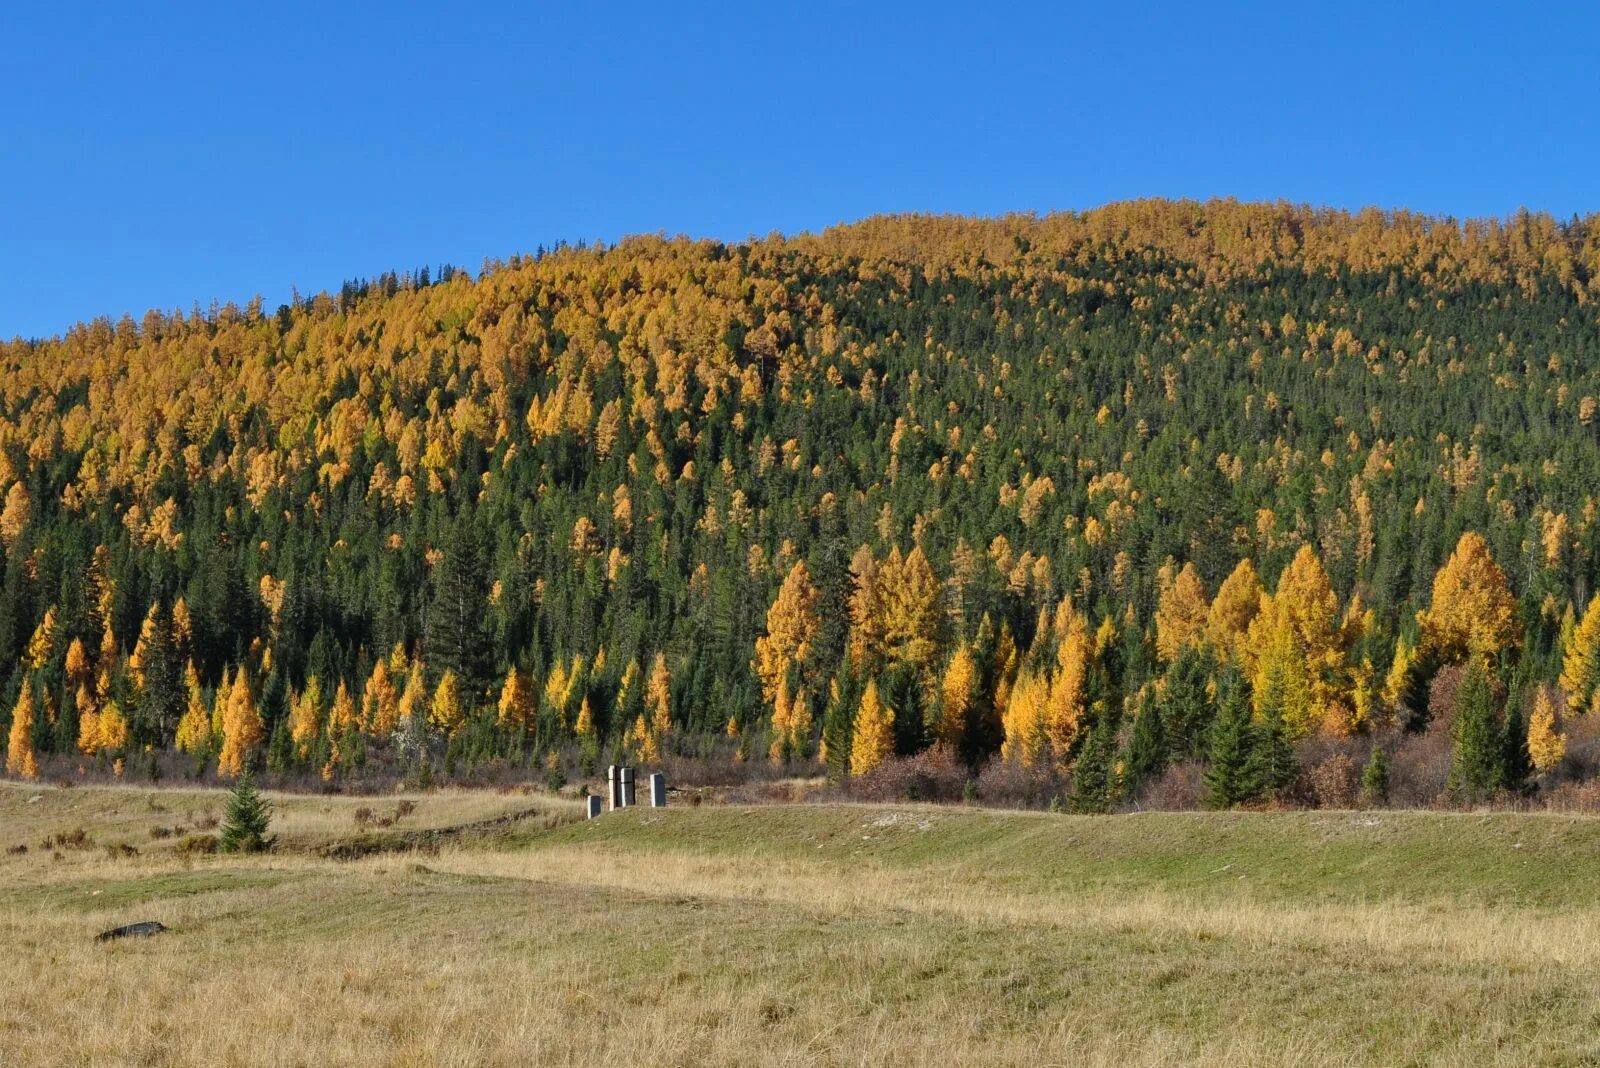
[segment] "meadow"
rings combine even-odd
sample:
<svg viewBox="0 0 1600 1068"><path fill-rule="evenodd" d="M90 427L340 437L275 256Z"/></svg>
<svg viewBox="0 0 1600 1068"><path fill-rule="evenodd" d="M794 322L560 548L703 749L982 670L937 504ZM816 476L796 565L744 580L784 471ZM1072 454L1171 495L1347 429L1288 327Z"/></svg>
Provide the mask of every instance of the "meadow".
<svg viewBox="0 0 1600 1068"><path fill-rule="evenodd" d="M710 805L624 811L583 822L577 800L540 793L451 791L377 798L275 794L277 848L253 858L201 854L189 843L223 811L225 795L214 790L0 785L0 1063L8 1065L1052 1064L1593 1064L1600 1055L1600 819L1574 814L1405 812L1153 813L1102 817L907 805ZM101 929L151 918L171 929L151 939L95 943Z"/></svg>

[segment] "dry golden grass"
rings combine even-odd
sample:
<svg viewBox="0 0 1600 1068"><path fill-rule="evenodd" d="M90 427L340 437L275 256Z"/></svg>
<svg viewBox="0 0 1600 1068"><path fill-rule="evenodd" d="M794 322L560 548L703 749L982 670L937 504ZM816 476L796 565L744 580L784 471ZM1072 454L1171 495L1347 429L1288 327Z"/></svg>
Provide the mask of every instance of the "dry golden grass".
<svg viewBox="0 0 1600 1068"><path fill-rule="evenodd" d="M183 857L159 850L114 860L102 850L0 856L0 928L8 966L0 972L0 1065L591 1065L615 1059L657 1064L837 1064L1220 1065L1589 1063L1600 1048L1600 889L1566 885L1597 865L1578 850L1597 830L1591 821L1473 824L1473 818L1385 814L1382 827L1340 818L1162 816L1101 820L927 809L804 807L632 811L551 830L530 819L518 836L339 863L300 850L253 858ZM73 790L19 807L0 789L0 845L40 837L63 818L47 808L74 794L73 819L99 811ZM349 833L344 799L304 798L281 803L300 843ZM541 798L427 795L439 819L478 820ZM135 831L150 796L131 789L106 798L96 838ZM1466 844L1473 829L1536 855L1512 878ZM100 945L91 936L103 927L148 917L173 928L158 938ZM1577 865L1555 885L1540 876L1559 862Z"/></svg>

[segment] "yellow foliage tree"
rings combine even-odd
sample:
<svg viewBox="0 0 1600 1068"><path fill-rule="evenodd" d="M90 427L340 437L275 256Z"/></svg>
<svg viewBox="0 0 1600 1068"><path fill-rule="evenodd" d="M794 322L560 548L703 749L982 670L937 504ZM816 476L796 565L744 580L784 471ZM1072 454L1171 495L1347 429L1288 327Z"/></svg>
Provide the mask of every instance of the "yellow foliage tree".
<svg viewBox="0 0 1600 1068"><path fill-rule="evenodd" d="M68 681L76 685L87 681L91 676L92 670L85 647L81 639L75 637L70 644L67 651L65 662L65 673Z"/></svg>
<svg viewBox="0 0 1600 1068"><path fill-rule="evenodd" d="M957 648L945 670L940 685L940 714L938 739L956 752L961 752L971 730L970 719L976 708L980 681L977 662L970 647L964 641Z"/></svg>
<svg viewBox="0 0 1600 1068"><path fill-rule="evenodd" d="M405 688L401 695L397 710L398 722L408 726L419 725L426 713L425 667L420 659L412 662L408 670Z"/></svg>
<svg viewBox="0 0 1600 1068"><path fill-rule="evenodd" d="M501 692L497 708L498 722L502 727L524 730L532 728L538 711L533 682L524 671L514 666L508 670Z"/></svg>
<svg viewBox="0 0 1600 1068"><path fill-rule="evenodd" d="M1505 575L1492 556L1484 539L1470 530L1462 535L1454 552L1435 576L1429 608L1417 615L1422 629L1422 646L1445 664L1475 657L1487 666L1503 650L1519 647L1522 635L1516 602Z"/></svg>
<svg viewBox="0 0 1600 1068"><path fill-rule="evenodd" d="M756 639L754 668L761 681L765 700L775 702L780 681L791 669L807 663L819 624L817 606L818 596L805 563L802 559L791 568L766 616L766 634Z"/></svg>
<svg viewBox="0 0 1600 1068"><path fill-rule="evenodd" d="M1049 679L1026 669L1018 674L1010 690L1002 718L1004 737L1001 753L1003 759L1014 760L1025 766L1036 764L1047 745L1046 720L1051 688Z"/></svg>
<svg viewBox="0 0 1600 1068"><path fill-rule="evenodd" d="M336 691L335 697L329 712L327 729L329 738L336 740L348 732L354 730L357 724L356 708L353 700L349 693L345 682L341 680Z"/></svg>
<svg viewBox="0 0 1600 1068"><path fill-rule="evenodd" d="M902 560L897 546L883 564L878 577L883 615L883 651L890 664L907 665L926 675L931 670L945 616L941 585L922 549L918 545Z"/></svg>
<svg viewBox="0 0 1600 1068"><path fill-rule="evenodd" d="M894 711L881 700L876 681L869 682L861 699L855 720L849 762L849 774L854 775L865 775L880 765L893 754L893 735Z"/></svg>
<svg viewBox="0 0 1600 1068"><path fill-rule="evenodd" d="M130 732L128 723L119 705L114 701L108 703L99 715L98 732L99 750L109 752L121 752L127 748Z"/></svg>
<svg viewBox="0 0 1600 1068"><path fill-rule="evenodd" d="M1218 656L1224 659L1235 659L1240 656L1251 624L1260 610L1263 588L1252 562L1247 557L1238 564L1219 589L1207 612L1206 637Z"/></svg>
<svg viewBox="0 0 1600 1068"><path fill-rule="evenodd" d="M191 661L185 668L186 707L177 727L175 745L180 751L192 755L197 755L209 749L212 739L210 716L203 694L195 666Z"/></svg>
<svg viewBox="0 0 1600 1068"><path fill-rule="evenodd" d="M442 733L452 736L466 721L466 713L461 701L459 680L453 670L446 669L435 691L429 710L428 720L431 725Z"/></svg>
<svg viewBox="0 0 1600 1068"><path fill-rule="evenodd" d="M671 730L671 680L665 654L658 651L653 662L646 689L646 707L651 717L651 730L659 742Z"/></svg>
<svg viewBox="0 0 1600 1068"><path fill-rule="evenodd" d="M1171 662L1185 646L1198 643L1205 636L1210 610L1208 594L1192 563L1186 563L1170 587L1162 592L1155 615L1156 642L1157 654L1163 662Z"/></svg>
<svg viewBox="0 0 1600 1068"><path fill-rule="evenodd" d="M1529 754L1534 767L1541 772L1546 772L1558 766L1564 758L1566 751L1566 738L1560 731L1556 721L1554 703L1546 686L1539 686L1536 691L1533 705L1528 723L1527 741Z"/></svg>
<svg viewBox="0 0 1600 1068"><path fill-rule="evenodd" d="M361 726L364 731L375 737L387 737L395 731L399 718L399 697L388 662L380 657L375 664L363 692Z"/></svg>
<svg viewBox="0 0 1600 1068"><path fill-rule="evenodd" d="M225 777L234 777L242 773L251 754L265 739L265 729L244 669L240 668L234 675L223 716L222 729L223 745L219 756L218 775Z"/></svg>
<svg viewBox="0 0 1600 1068"><path fill-rule="evenodd" d="M24 651L23 664L28 670L39 671L48 663L54 648L57 627L55 606L51 605L46 611L42 621L33 633Z"/></svg>
<svg viewBox="0 0 1600 1068"><path fill-rule="evenodd" d="M1094 643L1089 632L1087 620L1080 613L1066 613L1065 632L1057 644L1057 667L1049 682L1043 725L1045 738L1059 760L1064 760L1076 738L1084 717L1086 688L1094 658Z"/></svg>
<svg viewBox="0 0 1600 1068"><path fill-rule="evenodd" d="M1568 700L1569 709L1581 712L1589 709L1594 700L1600 678L1600 595L1591 599L1580 621L1571 628L1566 640L1559 683Z"/></svg>
<svg viewBox="0 0 1600 1068"><path fill-rule="evenodd" d="M1339 625L1339 605L1326 571L1310 546L1303 546L1280 578L1276 593L1262 599L1260 611L1250 623L1243 655L1250 672L1256 712L1262 712L1273 690L1266 685L1276 671L1275 688L1281 694L1283 719L1289 737L1298 738L1327 723L1348 722L1350 681L1346 661L1348 632Z"/></svg>
<svg viewBox="0 0 1600 1068"><path fill-rule="evenodd" d="M16 705L14 706L8 740L6 768L8 774L27 779L38 778L38 768L32 740L32 735L35 713L31 680L25 679Z"/></svg>
<svg viewBox="0 0 1600 1068"><path fill-rule="evenodd" d="M848 641L848 654L853 665L863 674L874 675L881 669L884 643L884 611L879 583L880 567L867 546L863 545L856 550L850 565L853 585L849 609L851 623Z"/></svg>
<svg viewBox="0 0 1600 1068"><path fill-rule="evenodd" d="M320 681L315 675L307 679L305 688L292 703L290 715L290 734L295 755L300 759L306 759L320 735L321 729L323 699Z"/></svg>

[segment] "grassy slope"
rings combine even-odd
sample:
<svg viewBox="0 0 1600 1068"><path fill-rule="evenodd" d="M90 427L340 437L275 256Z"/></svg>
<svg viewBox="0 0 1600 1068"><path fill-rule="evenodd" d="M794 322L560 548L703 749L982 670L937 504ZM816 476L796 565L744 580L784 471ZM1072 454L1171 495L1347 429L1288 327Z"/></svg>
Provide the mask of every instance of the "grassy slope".
<svg viewBox="0 0 1600 1068"><path fill-rule="evenodd" d="M465 840L431 855L397 854L338 864L303 851L350 830L336 818L347 801L291 801L309 809L294 852L244 861L159 854L112 861L97 851L0 856L0 937L5 957L0 1063L300 1064L316 1059L359 1064L583 1064L613 1055L666 1064L1090 1063L1593 1063L1600 1054L1600 821L1575 817L1411 813L1181 814L1100 819L907 807L814 807L641 810L548 829L539 818L489 840ZM32 805L0 789L0 848L40 837L70 795L84 817L103 804L107 842L149 798L133 791L89 804L86 791L48 792ZM158 917L175 930L151 941L97 947L87 939L104 925ZM484 819L485 794L423 800L414 819L461 817Z"/></svg>

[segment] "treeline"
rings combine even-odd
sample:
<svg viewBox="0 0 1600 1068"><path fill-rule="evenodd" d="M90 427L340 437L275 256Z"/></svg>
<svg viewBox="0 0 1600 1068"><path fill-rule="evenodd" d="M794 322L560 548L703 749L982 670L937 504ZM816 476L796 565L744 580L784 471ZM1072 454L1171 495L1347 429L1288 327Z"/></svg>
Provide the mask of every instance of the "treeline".
<svg viewBox="0 0 1600 1068"><path fill-rule="evenodd" d="M1262 205L1141 202L1036 219L879 218L824 234L734 244L652 239L556 250L466 271L388 275L266 312L258 303L83 324L54 339L0 344L0 688L13 774L154 766L165 752L228 775L253 762L339 781L396 769L416 775L682 757L824 764L842 778L937 746L960 765L1050 769L1082 808L1135 797L1175 767L1207 767L1216 804L1283 794L1311 739L1494 734L1497 770L1452 775L1451 796L1479 796L1587 773L1555 743L1591 702L1600 619L1589 620L1597 556L1600 219L1473 222ZM1369 745L1377 783L1390 745Z"/></svg>

